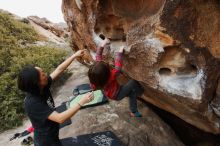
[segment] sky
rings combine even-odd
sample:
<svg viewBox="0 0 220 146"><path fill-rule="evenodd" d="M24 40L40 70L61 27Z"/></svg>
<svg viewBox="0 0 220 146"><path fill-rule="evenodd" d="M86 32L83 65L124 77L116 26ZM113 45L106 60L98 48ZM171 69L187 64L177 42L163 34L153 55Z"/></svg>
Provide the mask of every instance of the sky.
<svg viewBox="0 0 220 146"><path fill-rule="evenodd" d="M63 15L61 9L62 0L0 0L0 9L6 10L17 15L22 17L26 17L32 15L36 15L40 17L45 17L49 20L56 23L63 22L64 22Z"/></svg>

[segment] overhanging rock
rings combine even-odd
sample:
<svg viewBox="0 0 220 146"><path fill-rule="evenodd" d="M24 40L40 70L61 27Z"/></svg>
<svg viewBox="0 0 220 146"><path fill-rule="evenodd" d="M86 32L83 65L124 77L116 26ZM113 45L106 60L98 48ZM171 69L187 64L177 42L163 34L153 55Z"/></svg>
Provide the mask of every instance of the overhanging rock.
<svg viewBox="0 0 220 146"><path fill-rule="evenodd" d="M215 133L220 133L220 122L218 112L219 104L212 104L220 97L216 95L217 82L220 77L220 4L218 0L207 1L203 0L195 0L191 1L177 0L170 1L162 0L131 0L133 1L123 0L63 0L62 8L65 19L71 31L72 35L73 48L76 50L81 49L89 49L91 54L94 54L95 48L101 40L98 34L103 34L112 40L111 46L111 51L105 51L106 61L112 62L112 58L116 49L122 45L127 44L124 60L124 69L127 75L141 82L145 88L145 95L143 98L147 101L157 106L174 114L189 123L205 131Z"/></svg>

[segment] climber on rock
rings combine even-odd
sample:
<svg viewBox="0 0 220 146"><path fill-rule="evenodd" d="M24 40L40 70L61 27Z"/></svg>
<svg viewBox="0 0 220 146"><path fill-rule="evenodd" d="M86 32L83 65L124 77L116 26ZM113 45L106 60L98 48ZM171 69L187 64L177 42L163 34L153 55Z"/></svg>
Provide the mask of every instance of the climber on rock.
<svg viewBox="0 0 220 146"><path fill-rule="evenodd" d="M110 44L110 40L106 38L102 35L99 37L103 39L103 40L100 46L97 48L96 53L96 60L95 64L90 67L88 72L88 76L92 87L94 90L99 89L103 90L105 96L109 98L110 99L118 101L122 99L127 96L128 98L129 96L129 101L130 113L129 111L130 116L135 117L139 117L143 116L139 112L137 108L137 97L141 95L143 93L143 89L139 83L137 81L133 80L128 81L128 83L124 85L119 85L116 79L119 74L121 73L122 63L122 57L124 49L124 46L120 47L115 59L115 68L111 70L109 64L102 61L102 54L103 50L106 45Z"/></svg>

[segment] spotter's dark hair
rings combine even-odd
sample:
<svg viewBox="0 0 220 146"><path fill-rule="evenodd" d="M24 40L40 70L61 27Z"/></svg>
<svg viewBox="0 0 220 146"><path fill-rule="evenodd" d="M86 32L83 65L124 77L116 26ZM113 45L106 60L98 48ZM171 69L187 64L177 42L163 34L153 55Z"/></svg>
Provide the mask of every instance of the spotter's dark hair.
<svg viewBox="0 0 220 146"><path fill-rule="evenodd" d="M34 67L36 66L30 65L26 66L19 72L17 83L19 89L25 92L27 92L33 94L38 94L40 93L39 82L40 78L39 71Z"/></svg>

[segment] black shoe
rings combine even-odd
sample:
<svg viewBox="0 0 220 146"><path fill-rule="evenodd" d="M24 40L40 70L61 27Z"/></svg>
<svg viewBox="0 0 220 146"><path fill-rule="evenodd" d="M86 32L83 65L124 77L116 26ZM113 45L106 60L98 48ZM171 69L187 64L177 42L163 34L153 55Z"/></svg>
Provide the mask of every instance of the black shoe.
<svg viewBox="0 0 220 146"><path fill-rule="evenodd" d="M29 146L28 140L27 139L23 139L21 143L22 146Z"/></svg>
<svg viewBox="0 0 220 146"><path fill-rule="evenodd" d="M20 137L21 133L16 133L13 135L14 136L10 138L10 142L11 141L15 139Z"/></svg>
<svg viewBox="0 0 220 146"><path fill-rule="evenodd" d="M23 139L23 141L21 143L22 146L31 146L29 145L33 144L33 138L29 136L27 138Z"/></svg>

